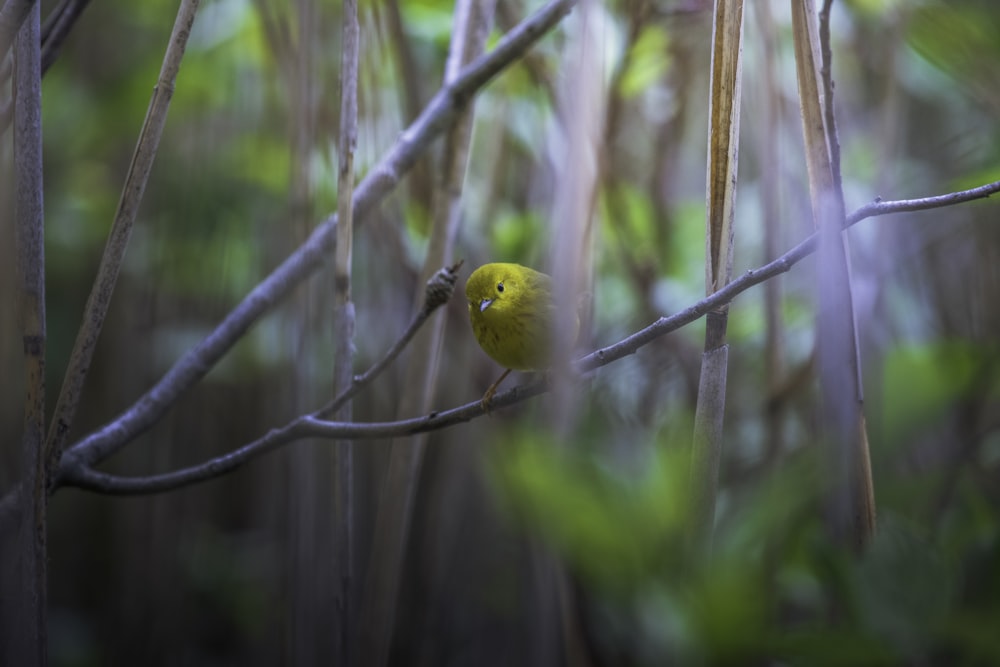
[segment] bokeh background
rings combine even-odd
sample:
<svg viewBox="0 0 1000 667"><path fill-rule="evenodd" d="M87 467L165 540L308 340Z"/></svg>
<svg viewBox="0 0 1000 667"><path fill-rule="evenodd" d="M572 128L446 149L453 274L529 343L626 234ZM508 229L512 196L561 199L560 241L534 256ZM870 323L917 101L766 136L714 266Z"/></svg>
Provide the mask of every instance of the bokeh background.
<svg viewBox="0 0 1000 667"><path fill-rule="evenodd" d="M710 566L684 560L686 453L690 445L704 325L698 322L600 370L578 390L576 426L556 445L542 428L550 400L544 397L429 435L403 566L389 662L402 665L703 664L979 665L1000 662L1000 203L989 200L945 209L865 220L849 232L879 527L875 542L861 555L844 552L827 538L819 498L825 479L816 457L814 270L810 260L734 301L729 321L730 373L714 559ZM196 21L157 158L73 431L73 442L125 410L336 208L341 4L316 0L204 0ZM262 457L222 479L159 495L121 498L62 488L50 501L50 659L53 665L212 665L329 664L329 649L315 645L337 614L325 608L333 531L332 443L306 440ZM581 336L581 351L610 343L704 296L705 167L711 2L623 0L599 6L600 81L606 106L592 261L593 323ZM1000 180L1000 6L990 0L846 0L834 3L831 31L847 210L871 201L938 194ZM49 394L56 395L176 12L177 2L104 0L89 5L43 81ZM224 453L327 401L332 384L332 272L327 268L261 321L166 417L102 468L131 476L169 471ZM555 104L565 73L563 48L578 26L574 14L478 96L456 257L463 258L462 280L483 261L515 261L545 269L563 119ZM743 117L736 233L736 274L779 255L811 232L787 1L755 0L746 7ZM455 6L438 0L362 1L357 171L364 176L435 92L442 79ZM437 156L433 151L355 231L356 369L364 370L390 346L418 308ZM4 177L0 274L0 490L16 483L23 401L20 337L15 312L11 179ZM464 299L458 294L443 311L445 343L432 403L439 411L477 399L499 372L470 336ZM375 517L390 443L365 440L356 450L358 600L363 593ZM406 354L353 403L357 421L390 421L406 392ZM539 4L498 0L491 43ZM9 170L10 131L0 141Z"/></svg>

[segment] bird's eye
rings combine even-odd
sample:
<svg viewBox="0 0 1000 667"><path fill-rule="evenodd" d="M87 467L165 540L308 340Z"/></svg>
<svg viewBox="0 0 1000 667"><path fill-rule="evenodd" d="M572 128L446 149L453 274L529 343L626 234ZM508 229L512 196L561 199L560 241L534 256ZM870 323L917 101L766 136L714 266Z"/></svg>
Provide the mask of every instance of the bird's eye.
<svg viewBox="0 0 1000 667"><path fill-rule="evenodd" d="M503 282L499 282L497 285L497 291L501 293L504 291L504 286Z"/></svg>

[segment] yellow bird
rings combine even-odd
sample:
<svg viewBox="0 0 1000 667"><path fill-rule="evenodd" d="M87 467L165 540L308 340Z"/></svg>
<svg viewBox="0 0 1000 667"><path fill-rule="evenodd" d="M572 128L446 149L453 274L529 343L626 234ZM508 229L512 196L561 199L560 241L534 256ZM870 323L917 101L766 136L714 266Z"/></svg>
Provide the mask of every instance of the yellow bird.
<svg viewBox="0 0 1000 667"><path fill-rule="evenodd" d="M479 267L470 276L465 287L472 330L479 344L488 355L507 370L491 385L482 398L482 404L486 411L500 384L512 370L535 371L547 369L551 364L550 350L556 314L553 298L552 281L548 275L515 263L489 263Z"/></svg>

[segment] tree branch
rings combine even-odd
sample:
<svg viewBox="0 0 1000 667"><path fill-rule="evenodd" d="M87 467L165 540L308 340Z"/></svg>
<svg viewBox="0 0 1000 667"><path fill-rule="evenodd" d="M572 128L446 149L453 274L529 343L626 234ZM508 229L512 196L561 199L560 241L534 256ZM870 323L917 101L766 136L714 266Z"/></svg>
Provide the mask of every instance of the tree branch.
<svg viewBox="0 0 1000 667"><path fill-rule="evenodd" d="M160 476L147 493L169 490L220 476L231 471L255 457L288 442L309 436L301 427L303 420L322 421L324 417L343 405L381 373L399 354L436 309L450 301L457 279L457 271L462 261L453 266L442 268L426 284L424 305L404 332L383 358L363 374L354 378L352 384L328 404L308 415L301 416L241 448L196 466ZM58 484L85 486L85 484L76 484L76 480L99 480L103 474L95 472L85 463L71 460L69 456L64 456L59 472Z"/></svg>
<svg viewBox="0 0 1000 667"><path fill-rule="evenodd" d="M462 406L409 419L378 423L345 423L322 420L321 415L329 411L329 405L311 414L301 416L234 451L189 468L154 476L132 477L113 475L94 470L81 460L64 457L56 483L114 495L132 495L158 493L208 480L230 472L247 462L288 443L310 437L328 439L376 439L405 436L442 429L472 420L485 413L478 399ZM747 271L721 289L683 310L655 322L618 342L590 353L574 362L575 369L582 373L604 366L635 352L655 339L689 324L714 309L729 302L746 290L776 276L787 272L801 260L815 252L818 235L814 233L781 256L760 267ZM859 208L848 216L845 229L865 219L897 213L927 210L989 197L1000 192L1000 181L964 191L917 199L890 201L876 200ZM512 405L548 391L548 385L543 379L513 388L495 397L491 403L492 410ZM0 516L8 501L5 497L0 503ZM412 323L401 341L407 337L414 325ZM423 314L417 314L415 322L419 321Z"/></svg>
<svg viewBox="0 0 1000 667"><path fill-rule="evenodd" d="M66 451L74 464L92 465L107 458L156 423L179 398L205 375L262 315L320 267L335 241L336 215L331 215L315 229L310 238L244 298L203 341L183 355L157 384L114 420L81 440ZM574 4L575 0L553 0L502 38L493 51L477 59L458 76L454 82L441 88L416 121L407 128L382 160L355 189L354 216L359 222L389 194L418 158L453 121L467 99L509 65L567 14Z"/></svg>
<svg viewBox="0 0 1000 667"><path fill-rule="evenodd" d="M179 9L145 119L133 154L104 252L84 312L54 411L46 442L46 452L51 467L57 462L73 422L100 333L104 323L138 212L161 138L180 65L200 0L184 0Z"/></svg>

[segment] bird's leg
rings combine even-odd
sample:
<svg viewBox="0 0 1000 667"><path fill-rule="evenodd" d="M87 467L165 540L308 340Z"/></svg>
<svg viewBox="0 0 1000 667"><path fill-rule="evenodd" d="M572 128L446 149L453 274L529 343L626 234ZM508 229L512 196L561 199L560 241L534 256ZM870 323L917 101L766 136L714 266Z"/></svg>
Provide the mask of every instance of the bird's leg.
<svg viewBox="0 0 1000 667"><path fill-rule="evenodd" d="M506 369L502 375L487 389L481 400L481 404L485 412L489 415L490 409L490 404L499 386L502 382L510 373L512 369Z"/></svg>

